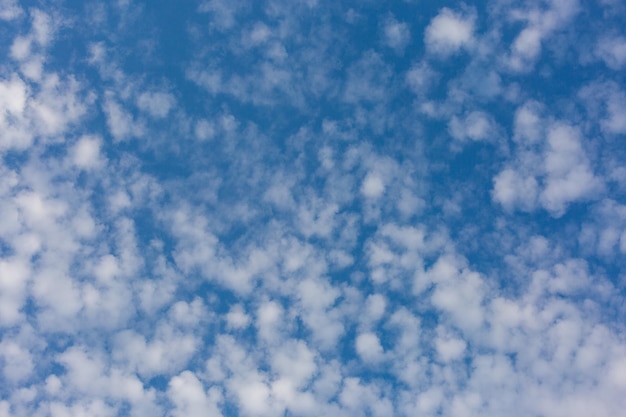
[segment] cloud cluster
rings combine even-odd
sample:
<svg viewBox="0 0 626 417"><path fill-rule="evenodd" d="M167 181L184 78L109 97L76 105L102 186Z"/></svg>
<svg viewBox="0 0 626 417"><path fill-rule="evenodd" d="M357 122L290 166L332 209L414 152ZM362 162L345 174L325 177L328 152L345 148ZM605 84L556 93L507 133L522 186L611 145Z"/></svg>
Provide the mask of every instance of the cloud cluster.
<svg viewBox="0 0 626 417"><path fill-rule="evenodd" d="M132 0L89 6L49 4L28 7L14 0L0 0L1 53L0 66L0 417L229 416L574 416L617 416L626 408L625 286L626 220L625 113L623 9L616 3L505 0L455 7L409 1L395 4L271 0L259 2L208 0L183 5Z"/></svg>

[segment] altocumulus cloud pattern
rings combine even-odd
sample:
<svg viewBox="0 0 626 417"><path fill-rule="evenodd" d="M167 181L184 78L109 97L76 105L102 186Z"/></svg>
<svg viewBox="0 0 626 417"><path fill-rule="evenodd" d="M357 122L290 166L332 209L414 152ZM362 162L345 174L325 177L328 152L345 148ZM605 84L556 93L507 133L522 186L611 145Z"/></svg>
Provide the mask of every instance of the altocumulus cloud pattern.
<svg viewBox="0 0 626 417"><path fill-rule="evenodd" d="M626 32L626 4L620 0L526 0L450 1L212 0L0 1L0 417L410 416L617 417L626 409Z"/></svg>

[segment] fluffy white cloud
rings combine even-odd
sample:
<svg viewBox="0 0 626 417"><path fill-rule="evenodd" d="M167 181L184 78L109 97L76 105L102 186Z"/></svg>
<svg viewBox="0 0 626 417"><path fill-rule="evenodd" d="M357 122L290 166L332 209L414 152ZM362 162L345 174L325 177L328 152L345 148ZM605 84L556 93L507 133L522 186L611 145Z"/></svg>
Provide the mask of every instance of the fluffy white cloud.
<svg viewBox="0 0 626 417"><path fill-rule="evenodd" d="M290 341L280 348L272 357L272 367L278 378L287 380L293 384L294 388L301 388L306 385L317 371L317 366L315 362L315 354L306 344L301 341Z"/></svg>
<svg viewBox="0 0 626 417"><path fill-rule="evenodd" d="M531 101L525 103L516 110L514 122L514 134L513 139L517 142L529 144L533 144L539 142L543 136L545 128L545 123L542 119L542 112L544 111L544 107L538 102Z"/></svg>
<svg viewBox="0 0 626 417"><path fill-rule="evenodd" d="M372 51L364 52L362 57L349 68L348 73L348 78L343 96L344 100L349 103L367 102L372 103L379 102L385 99L391 73L387 64L383 61L378 53Z"/></svg>
<svg viewBox="0 0 626 417"><path fill-rule="evenodd" d="M14 342L4 339L0 343L0 356L3 360L3 366L2 370L4 378L10 383L8 384L19 382L31 376L34 368L33 358L28 349Z"/></svg>
<svg viewBox="0 0 626 417"><path fill-rule="evenodd" d="M599 194L603 189L603 183L594 174L581 144L580 131L570 126L557 124L551 127L547 136L548 146L544 161L544 168L546 173L545 186L540 196L540 200L545 208L556 215L562 215L568 203L592 197Z"/></svg>
<svg viewBox="0 0 626 417"><path fill-rule="evenodd" d="M12 417L240 415L244 416L467 415L616 416L624 409L625 357L620 273L626 248L626 170L623 166L626 96L617 71L623 68L620 4L603 0L596 11L576 1L493 1L479 14L469 5L457 10L407 1L390 12L369 1L352 10L311 1L202 1L191 20L185 7L176 16L126 0L61 10L50 4L27 10L14 1L0 0L4 60L0 59L0 413ZM590 25L583 17L604 12L603 25ZM184 30L170 23L172 18L185 20ZM423 32L423 49L411 36ZM407 17L426 11L426 20ZM158 31L136 31L147 24Z"/></svg>
<svg viewBox="0 0 626 417"><path fill-rule="evenodd" d="M28 95L27 91L27 87L23 80L14 73L10 80L3 80L0 84L0 108L2 109L3 123L7 123L6 117L10 115L14 116L20 116L24 111Z"/></svg>
<svg viewBox="0 0 626 417"><path fill-rule="evenodd" d="M375 363L380 361L383 357L383 348L377 335L371 332L367 332L358 335L355 342L356 351L363 361L367 363Z"/></svg>
<svg viewBox="0 0 626 417"><path fill-rule="evenodd" d="M605 63L610 68L616 70L622 69L626 64L626 38L622 37L616 37L612 38L606 38L599 41L597 46L596 53Z"/></svg>
<svg viewBox="0 0 626 417"><path fill-rule="evenodd" d="M175 406L172 414L177 417L187 416L192 417L199 417L208 415L219 417L223 416L219 408L219 404L222 400L222 395L219 389L213 388L205 390L202 384L192 372L188 371L184 371L171 379L168 388L168 396Z"/></svg>
<svg viewBox="0 0 626 417"><path fill-rule="evenodd" d="M377 198L381 197L385 190L385 184L380 176L376 174L370 173L365 178L363 182L361 187L361 191L364 196L368 198Z"/></svg>
<svg viewBox="0 0 626 417"><path fill-rule="evenodd" d="M406 76L406 81L410 88L417 94L423 94L428 92L437 82L437 72L430 67L427 63L423 62L412 66L410 70L407 71Z"/></svg>
<svg viewBox="0 0 626 417"><path fill-rule="evenodd" d="M199 342L194 336L177 331L166 325L162 325L158 330L153 340L147 340L144 336L129 330L122 331L115 336L113 358L134 370L143 376L151 376L164 373L171 373L181 369L197 349Z"/></svg>
<svg viewBox="0 0 626 417"><path fill-rule="evenodd" d="M425 30L424 41L428 50L436 54L447 55L457 52L462 48L471 46L473 42L475 18L473 15L469 15L454 11L448 8L443 8L436 17L433 18Z"/></svg>
<svg viewBox="0 0 626 417"><path fill-rule="evenodd" d="M171 94L163 92L144 92L139 95L137 99L137 104L140 109L155 118L163 118L167 116L172 108L175 104L175 99Z"/></svg>
<svg viewBox="0 0 626 417"><path fill-rule="evenodd" d="M483 300L485 284L479 274L466 268L463 261L453 256L445 255L440 257L427 273L429 277L436 285L432 298L433 305L449 314L453 324L462 330L471 333L476 331L482 326L484 318Z"/></svg>
<svg viewBox="0 0 626 417"><path fill-rule="evenodd" d="M475 141L495 140L499 134L497 125L491 116L481 111L474 111L461 118L454 116L448 124L448 129L452 137L461 141L469 139Z"/></svg>
<svg viewBox="0 0 626 417"><path fill-rule="evenodd" d="M438 331L439 335L435 341L435 347L440 360L447 362L461 358L466 349L467 345L464 340L446 334L442 327L438 327Z"/></svg>
<svg viewBox="0 0 626 417"><path fill-rule="evenodd" d="M593 83L582 88L579 93L579 97L583 99L590 117L600 119L600 126L605 133L615 135L626 134L626 122L621 116L626 110L626 93L621 86L613 82L601 82L597 83Z"/></svg>
<svg viewBox="0 0 626 417"><path fill-rule="evenodd" d="M15 0L0 0L0 19L5 20L12 20L20 16L24 12L19 6L18 2Z"/></svg>
<svg viewBox="0 0 626 417"><path fill-rule="evenodd" d="M110 133L115 139L119 141L128 139L132 137L140 136L144 131L144 129L140 122L135 121L129 111L123 108L112 96L112 94L109 94L104 104L104 111L107 117L107 122Z"/></svg>
<svg viewBox="0 0 626 417"><path fill-rule="evenodd" d="M101 138L90 136L82 136L79 140L72 148L70 151L71 161L77 168L88 170L97 168L102 165L103 161L100 153L101 147Z"/></svg>
<svg viewBox="0 0 626 417"><path fill-rule="evenodd" d="M492 196L494 200L503 206L506 210L510 211L515 208L519 208L524 211L532 211L535 207L538 194L538 184L536 179L532 176L523 177L524 174L520 173L513 169L507 168L494 177L494 184L492 192Z"/></svg>
<svg viewBox="0 0 626 417"><path fill-rule="evenodd" d="M26 287L31 273L29 264L25 260L17 259L0 259L0 325L5 326L10 326L18 323L24 317L21 311L24 304L26 295Z"/></svg>
<svg viewBox="0 0 626 417"><path fill-rule="evenodd" d="M553 0L545 3L545 8L537 7L524 7L508 9L509 18L515 21L527 22L526 27L520 31L512 43L510 55L507 64L510 69L523 72L530 71L541 54L544 42L556 32L566 26L580 12L579 1L564 2L557 0Z"/></svg>
<svg viewBox="0 0 626 417"><path fill-rule="evenodd" d="M383 31L384 41L387 46L399 52L402 52L410 41L411 32L408 26L406 23L400 22L393 18L389 18L384 22Z"/></svg>
<svg viewBox="0 0 626 417"><path fill-rule="evenodd" d="M580 130L573 126L559 122L548 125L537 114L541 107L535 103L527 103L516 111L514 140L518 143L518 154L513 166L507 167L495 176L493 181L492 198L509 211L518 208L524 211L533 211L539 204L557 218L562 216L570 203L596 198L604 192L605 186L601 178L595 174L584 148Z"/></svg>
<svg viewBox="0 0 626 417"><path fill-rule="evenodd" d="M245 328L250 322L250 318L245 312L241 305L233 305L230 310L226 316L226 318L228 325L234 328Z"/></svg>

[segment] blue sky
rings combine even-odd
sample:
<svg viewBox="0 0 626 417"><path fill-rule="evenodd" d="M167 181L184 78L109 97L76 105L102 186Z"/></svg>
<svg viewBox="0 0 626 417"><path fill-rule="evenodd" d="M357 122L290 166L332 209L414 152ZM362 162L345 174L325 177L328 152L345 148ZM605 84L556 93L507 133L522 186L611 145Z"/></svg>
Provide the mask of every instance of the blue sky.
<svg viewBox="0 0 626 417"><path fill-rule="evenodd" d="M0 1L0 417L426 416L614 417L626 410L626 290L626 59L625 6L621 1L491 0L486 2L270 0L136 1Z"/></svg>

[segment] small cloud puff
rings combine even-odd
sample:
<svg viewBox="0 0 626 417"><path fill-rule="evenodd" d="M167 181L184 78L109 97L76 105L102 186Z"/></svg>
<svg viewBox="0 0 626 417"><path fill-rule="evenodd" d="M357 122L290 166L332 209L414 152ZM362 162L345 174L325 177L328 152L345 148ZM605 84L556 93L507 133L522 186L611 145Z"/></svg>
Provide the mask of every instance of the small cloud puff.
<svg viewBox="0 0 626 417"><path fill-rule="evenodd" d="M163 118L167 116L172 108L175 104L175 99L171 94L162 92L144 92L138 96L137 101L138 108L155 118Z"/></svg>
<svg viewBox="0 0 626 417"><path fill-rule="evenodd" d="M452 137L457 140L462 141L469 139L473 141L483 141L496 138L495 137L498 133L498 131L496 123L490 115L481 111L473 111L463 118L459 118L455 115L448 125L448 129Z"/></svg>
<svg viewBox="0 0 626 417"><path fill-rule="evenodd" d="M369 173L365 178L362 184L361 189L361 193L367 198L372 199L376 199L382 196L385 190L385 185L384 181L381 176L375 173Z"/></svg>
<svg viewBox="0 0 626 417"><path fill-rule="evenodd" d="M492 196L493 200L501 205L506 211L511 211L517 208L523 211L531 211L535 208L538 191L538 184L536 179L532 176L528 176L508 167L494 177L494 184L492 192Z"/></svg>
<svg viewBox="0 0 626 417"><path fill-rule="evenodd" d="M83 136L78 141L69 151L70 160L73 165L81 169L88 170L99 168L103 165L103 160L101 154L101 150L102 142L100 138L95 136Z"/></svg>
<svg viewBox="0 0 626 417"><path fill-rule="evenodd" d="M428 51L435 54L445 56L453 54L464 48L470 47L474 41L474 31L475 17L472 15L466 15L453 11L448 8L443 8L437 16L433 18L426 30L424 40Z"/></svg>
<svg viewBox="0 0 626 417"><path fill-rule="evenodd" d="M226 320L227 324L230 328L237 329L241 329L247 327L250 322L250 317L245 312L243 308L240 304L232 306L228 313L226 315Z"/></svg>
<svg viewBox="0 0 626 417"><path fill-rule="evenodd" d="M389 47L393 49L397 52L403 52L410 41L410 31L409 27L406 23L400 22L393 18L390 18L385 21L383 31L384 43Z"/></svg>
<svg viewBox="0 0 626 417"><path fill-rule="evenodd" d="M17 0L0 0L0 20L10 21L15 19L21 15L23 11L19 6Z"/></svg>
<svg viewBox="0 0 626 417"><path fill-rule="evenodd" d="M548 149L545 155L544 165L546 172L545 187L541 196L541 201L544 207L555 215L559 216L563 214L568 203L579 200L585 200L602 191L603 187L602 181L594 175L588 158L582 146L579 130L570 126L561 124L557 124L551 128L548 134Z"/></svg>
<svg viewBox="0 0 626 417"><path fill-rule="evenodd" d="M377 335L371 332L367 332L359 335L356 339L355 347L358 354L364 362L374 363L378 362L383 359L384 355L383 348Z"/></svg>
<svg viewBox="0 0 626 417"><path fill-rule="evenodd" d="M608 67L614 70L618 70L623 69L626 65L626 37L616 37L612 38L607 38L598 42L597 53L599 57L603 60Z"/></svg>
<svg viewBox="0 0 626 417"><path fill-rule="evenodd" d="M222 400L222 395L219 389L215 388L205 390L200 380L190 371L184 371L170 380L167 393L170 400L174 405L174 409L171 414L175 417L203 417L208 415L218 417L223 416L219 410L219 404Z"/></svg>

